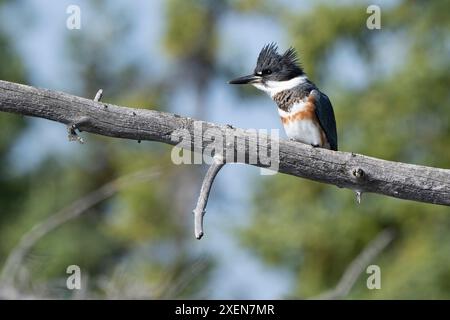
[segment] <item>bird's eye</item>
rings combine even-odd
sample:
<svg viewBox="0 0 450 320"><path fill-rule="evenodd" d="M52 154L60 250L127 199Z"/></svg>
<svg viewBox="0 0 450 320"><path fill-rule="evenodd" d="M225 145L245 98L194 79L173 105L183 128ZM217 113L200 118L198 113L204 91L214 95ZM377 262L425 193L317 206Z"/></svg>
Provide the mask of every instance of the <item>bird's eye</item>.
<svg viewBox="0 0 450 320"><path fill-rule="evenodd" d="M273 72L269 69L264 69L263 71L262 69L262 74L265 75L269 75Z"/></svg>

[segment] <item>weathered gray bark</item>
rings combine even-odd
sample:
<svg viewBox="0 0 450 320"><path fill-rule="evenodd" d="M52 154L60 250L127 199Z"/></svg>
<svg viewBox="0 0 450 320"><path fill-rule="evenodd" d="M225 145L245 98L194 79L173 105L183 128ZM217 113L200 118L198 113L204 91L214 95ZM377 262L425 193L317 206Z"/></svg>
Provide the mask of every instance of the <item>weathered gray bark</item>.
<svg viewBox="0 0 450 320"><path fill-rule="evenodd" d="M216 176L224 164L222 157L214 157L213 161L206 174L201 187L200 192L198 199L197 204L193 211L194 217L194 234L197 239L201 239L204 233L203 230L203 217L206 212L206 206L209 198L209 194L213 183Z"/></svg>
<svg viewBox="0 0 450 320"><path fill-rule="evenodd" d="M399 198L450 206L450 170L388 161L346 152L335 152L289 141L279 140L279 172L352 189L361 192L371 192ZM193 138L188 144L185 139L182 147L201 152L211 141L203 141L198 149L192 142L196 139L201 142L201 134L194 132L194 119L183 117L173 114L150 110L122 107L79 97L60 92L36 88L4 81L0 81L0 111L10 112L25 115L44 118L68 125L74 125L80 130L101 135L128 139L157 141L173 145L179 142L171 137L181 130L188 130ZM204 122L200 122L204 131L208 129L220 130L224 136L232 132L237 138L255 142L256 135L240 129L232 129L228 126ZM258 148L264 151L268 146L258 142ZM247 156L250 151L247 144ZM265 166L261 162L257 166Z"/></svg>

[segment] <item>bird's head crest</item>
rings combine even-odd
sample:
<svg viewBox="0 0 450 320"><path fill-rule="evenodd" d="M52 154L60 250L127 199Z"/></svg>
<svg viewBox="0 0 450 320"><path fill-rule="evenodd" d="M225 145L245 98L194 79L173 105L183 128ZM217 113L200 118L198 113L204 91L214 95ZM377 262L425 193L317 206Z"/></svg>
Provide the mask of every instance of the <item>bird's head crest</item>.
<svg viewBox="0 0 450 320"><path fill-rule="evenodd" d="M295 49L291 47L282 54L277 53L278 47L275 43L271 43L264 46L260 52L257 60L257 64L253 74L257 75L261 75L265 77L271 78L271 80L280 81L285 81L304 74L298 59Z"/></svg>

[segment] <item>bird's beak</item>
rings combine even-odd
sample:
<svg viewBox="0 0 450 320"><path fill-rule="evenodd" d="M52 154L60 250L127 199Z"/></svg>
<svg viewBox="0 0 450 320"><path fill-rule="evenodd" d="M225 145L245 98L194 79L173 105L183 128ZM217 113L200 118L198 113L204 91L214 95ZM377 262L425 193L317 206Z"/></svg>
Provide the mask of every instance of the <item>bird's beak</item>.
<svg viewBox="0 0 450 320"><path fill-rule="evenodd" d="M249 75L241 77L232 80L227 83L231 84L245 84L260 83L262 79L262 77L254 75Z"/></svg>

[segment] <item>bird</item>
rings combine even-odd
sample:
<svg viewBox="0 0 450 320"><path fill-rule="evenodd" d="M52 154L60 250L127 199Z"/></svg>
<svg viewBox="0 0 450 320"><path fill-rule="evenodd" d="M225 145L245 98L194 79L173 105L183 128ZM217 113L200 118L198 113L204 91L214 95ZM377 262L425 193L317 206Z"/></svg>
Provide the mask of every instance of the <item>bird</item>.
<svg viewBox="0 0 450 320"><path fill-rule="evenodd" d="M265 45L259 53L253 74L237 78L228 82L232 84L249 84L267 93L277 105L280 118L287 136L291 140L307 144L313 146L337 151L338 147L336 123L333 107L327 95L320 91L316 85L308 78L300 63L295 49L291 47L280 55L277 44L273 42Z"/></svg>

